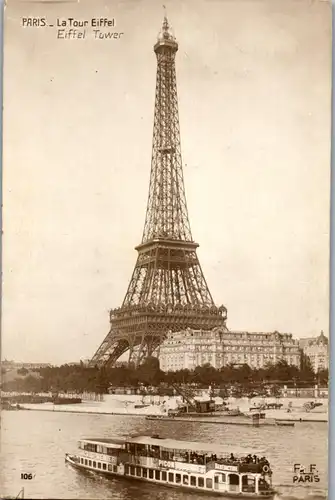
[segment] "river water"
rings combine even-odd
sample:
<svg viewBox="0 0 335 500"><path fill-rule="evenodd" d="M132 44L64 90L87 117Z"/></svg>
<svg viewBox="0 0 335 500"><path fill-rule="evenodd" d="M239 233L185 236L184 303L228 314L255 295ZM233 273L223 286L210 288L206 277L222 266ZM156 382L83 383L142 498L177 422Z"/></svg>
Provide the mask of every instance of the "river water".
<svg viewBox="0 0 335 500"><path fill-rule="evenodd" d="M3 411L1 417L1 444L0 497L16 496L23 487L25 498L92 499L143 500L150 496L160 500L171 500L215 498L210 495L191 493L127 479L110 479L75 470L64 462L65 452L75 452L79 438L116 436L132 433L158 434L163 437L172 437L178 439L202 441L246 447L251 454L254 449L261 449L270 461L274 473L273 482L281 500L292 500L296 499L323 500L327 498L328 452L328 427L326 423L297 422L295 427L260 427L219 425L191 422L149 421L142 417L27 411L8 412ZM311 463L315 464L319 472L320 482L307 484L293 484L293 465L298 463L307 466ZM21 479L21 474L33 474L32 480Z"/></svg>

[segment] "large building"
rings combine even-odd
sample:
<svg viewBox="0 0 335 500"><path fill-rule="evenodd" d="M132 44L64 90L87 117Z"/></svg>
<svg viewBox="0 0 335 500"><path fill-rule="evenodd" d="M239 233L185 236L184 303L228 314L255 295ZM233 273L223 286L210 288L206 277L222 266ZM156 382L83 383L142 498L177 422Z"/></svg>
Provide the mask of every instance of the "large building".
<svg viewBox="0 0 335 500"><path fill-rule="evenodd" d="M174 371L187 368L191 370L206 363L210 363L214 368L218 369L229 364L239 365L246 364L253 368L261 368L269 363L274 364L280 360L284 360L291 365L300 366L300 350L298 341L293 339L291 334L282 334L277 332L269 333L256 333L229 331L226 327L213 328L212 332L188 329L177 333L169 333L160 348L159 354L160 368L164 371Z"/></svg>
<svg viewBox="0 0 335 500"><path fill-rule="evenodd" d="M309 357L314 371L316 373L323 369L328 369L329 365L329 350L328 339L322 330L321 333L318 337L310 338L306 338L300 339L299 343L300 347L305 355Z"/></svg>

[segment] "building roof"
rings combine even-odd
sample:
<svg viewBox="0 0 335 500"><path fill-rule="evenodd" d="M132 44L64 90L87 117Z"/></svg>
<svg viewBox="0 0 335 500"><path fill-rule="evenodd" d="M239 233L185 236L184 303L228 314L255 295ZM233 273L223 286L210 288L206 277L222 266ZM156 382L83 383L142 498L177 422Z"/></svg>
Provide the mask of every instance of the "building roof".
<svg viewBox="0 0 335 500"><path fill-rule="evenodd" d="M322 330L320 334L318 337L314 337L306 338L299 339L299 344L301 348L304 348L308 346L324 344L324 345L328 345L328 338L325 336L323 331Z"/></svg>
<svg viewBox="0 0 335 500"><path fill-rule="evenodd" d="M192 441L177 440L168 438L153 437L142 435L144 436L138 436L121 439L119 438L114 439L104 438L92 439L94 438L84 439L86 441L97 444L112 444L117 447L123 444L128 443L163 447L163 448L189 451L207 453L228 454L245 455L250 453L253 454L260 454L264 453L264 450L257 449L244 448L237 446L228 446L224 444L212 443L207 443Z"/></svg>
<svg viewBox="0 0 335 500"><path fill-rule="evenodd" d="M328 338L325 336L323 331L322 330L319 336L318 336L316 340L316 344L318 345L322 343L325 343L323 344L328 345Z"/></svg>

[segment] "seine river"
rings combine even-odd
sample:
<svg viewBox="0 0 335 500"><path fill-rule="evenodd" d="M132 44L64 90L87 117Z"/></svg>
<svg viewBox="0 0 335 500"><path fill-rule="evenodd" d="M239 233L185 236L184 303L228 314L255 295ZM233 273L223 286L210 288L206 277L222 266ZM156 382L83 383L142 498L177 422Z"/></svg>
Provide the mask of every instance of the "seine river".
<svg viewBox="0 0 335 500"><path fill-rule="evenodd" d="M144 417L57 413L53 412L25 411L9 412L3 411L1 417L1 447L0 496L16 496L23 487L25 498L92 499L144 500L150 497L162 500L171 500L217 498L209 495L194 494L127 479L107 479L90 473L86 474L73 469L64 462L64 453L76 451L77 440L84 437L104 437L133 433L158 434L164 437L204 441L223 444L245 446L251 454L254 449L262 449L269 460L274 471L274 484L279 493L279 498L291 500L305 498L323 500L327 497L327 440L328 428L325 423L298 423L292 428L265 427L259 428L243 426L219 425L200 423L146 421ZM311 463L316 464L320 477L320 482L307 485L294 485L292 480L293 476L293 466L296 462L307 466ZM33 480L20 479L23 473L32 473Z"/></svg>

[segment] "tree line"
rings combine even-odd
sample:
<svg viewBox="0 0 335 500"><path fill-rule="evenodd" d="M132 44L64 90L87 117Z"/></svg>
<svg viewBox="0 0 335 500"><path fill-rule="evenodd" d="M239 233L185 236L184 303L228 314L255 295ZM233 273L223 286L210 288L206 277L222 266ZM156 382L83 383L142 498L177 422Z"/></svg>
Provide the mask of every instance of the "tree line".
<svg viewBox="0 0 335 500"><path fill-rule="evenodd" d="M272 384L299 388L318 384L322 386L328 386L328 370L322 370L316 375L313 371L309 358L304 357L300 367L293 366L282 360L274 364L268 364L262 368L256 369L246 365L228 365L217 370L209 364L197 367L193 370L184 369L173 372L164 372L160 370L158 358L148 358L137 368L130 366L123 366L111 368L105 367L88 367L81 363L77 365L64 365L57 367L45 367L29 371L24 368L17 372L21 376L6 382L6 373L3 374L2 390L7 391L38 392L64 392L81 393L85 392L106 393L114 387L127 387L144 388L149 386L159 388L166 392L173 390L173 385L180 385L206 388L210 387L223 389L233 385L240 388L245 392L259 392L262 387Z"/></svg>

